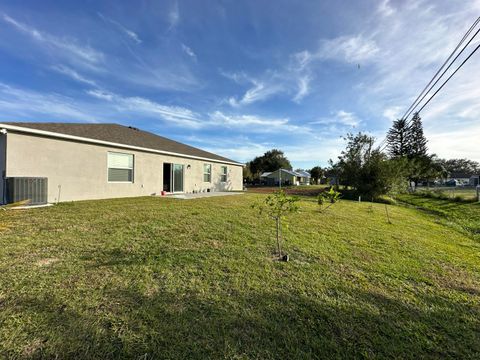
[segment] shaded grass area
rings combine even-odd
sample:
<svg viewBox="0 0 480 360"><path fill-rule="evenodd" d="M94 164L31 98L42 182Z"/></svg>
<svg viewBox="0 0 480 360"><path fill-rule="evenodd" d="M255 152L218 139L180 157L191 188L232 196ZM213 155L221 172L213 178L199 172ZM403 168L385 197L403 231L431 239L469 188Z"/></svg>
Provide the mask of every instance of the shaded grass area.
<svg viewBox="0 0 480 360"><path fill-rule="evenodd" d="M423 196L420 194L403 194L397 196L397 199L403 202L429 212L435 215L437 221L456 229L470 236L478 241L480 240L480 202L464 201L454 201L447 199L429 196Z"/></svg>
<svg viewBox="0 0 480 360"><path fill-rule="evenodd" d="M321 214L314 199L304 198L300 203L302 211L289 217L286 248L292 259L289 263L273 261L273 223L259 216L249 205L265 196L252 194L185 201L162 198L144 198L66 203L54 207L32 211L0 212L0 357L17 358L246 358L279 359L376 357L429 358L475 358L480 352L480 245L466 236L433 221L431 216L412 209L388 206L393 225L386 222L384 205L342 201Z"/></svg>

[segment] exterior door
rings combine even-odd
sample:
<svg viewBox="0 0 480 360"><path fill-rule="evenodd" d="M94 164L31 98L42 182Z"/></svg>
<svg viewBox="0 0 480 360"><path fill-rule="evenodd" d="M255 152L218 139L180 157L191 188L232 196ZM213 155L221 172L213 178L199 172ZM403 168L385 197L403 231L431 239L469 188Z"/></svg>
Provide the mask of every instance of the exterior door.
<svg viewBox="0 0 480 360"><path fill-rule="evenodd" d="M184 192L184 165L177 164L173 164L172 168L172 172L173 192Z"/></svg>

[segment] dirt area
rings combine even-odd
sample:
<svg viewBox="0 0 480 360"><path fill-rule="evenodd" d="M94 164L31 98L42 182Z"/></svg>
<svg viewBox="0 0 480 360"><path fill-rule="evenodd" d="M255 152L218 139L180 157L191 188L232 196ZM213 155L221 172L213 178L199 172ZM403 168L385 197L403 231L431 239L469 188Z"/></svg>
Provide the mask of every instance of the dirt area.
<svg viewBox="0 0 480 360"><path fill-rule="evenodd" d="M292 187L282 188L288 195L309 196L315 196L329 188L323 187L311 187ZM279 187L250 187L252 188L247 188L247 192L252 193L260 193L267 194L272 193L279 190Z"/></svg>

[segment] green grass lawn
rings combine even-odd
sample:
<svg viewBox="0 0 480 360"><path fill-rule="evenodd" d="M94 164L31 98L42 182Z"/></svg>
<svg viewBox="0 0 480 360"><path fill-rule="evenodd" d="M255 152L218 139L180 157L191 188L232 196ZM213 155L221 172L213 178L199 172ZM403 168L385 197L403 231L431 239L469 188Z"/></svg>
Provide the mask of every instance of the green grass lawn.
<svg viewBox="0 0 480 360"><path fill-rule="evenodd" d="M440 197L446 200L460 200L473 201L477 200L477 193L475 187L429 187L431 188L423 187L419 187L415 190L418 195L431 194L434 196Z"/></svg>
<svg viewBox="0 0 480 360"><path fill-rule="evenodd" d="M460 231L470 236L480 242L480 202L469 202L455 201L432 197L425 197L420 195L406 194L398 195L398 200L428 212L435 216L435 220Z"/></svg>
<svg viewBox="0 0 480 360"><path fill-rule="evenodd" d="M191 200L180 200L148 197L144 198L64 203L54 207L27 211L0 211L0 358L131 358L135 359L228 358L244 359L367 358L478 358L480 353L480 243L471 237L436 221L436 217L412 208L388 206L392 224L386 222L384 205L343 201L320 214L313 198L300 201L301 213L290 215L285 248L292 259L289 263L274 261L273 223L257 214L249 205L264 198L262 193Z"/></svg>

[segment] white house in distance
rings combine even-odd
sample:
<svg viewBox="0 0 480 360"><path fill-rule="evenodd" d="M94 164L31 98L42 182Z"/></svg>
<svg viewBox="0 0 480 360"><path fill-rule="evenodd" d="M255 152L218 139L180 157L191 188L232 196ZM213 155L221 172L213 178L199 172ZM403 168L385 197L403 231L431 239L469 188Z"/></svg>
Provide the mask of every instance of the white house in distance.
<svg viewBox="0 0 480 360"><path fill-rule="evenodd" d="M59 123L0 123L0 203L13 202L27 196L38 203L107 198L143 196L162 193L186 193L216 191L233 191L242 190L242 164L218 155L131 127L114 124Z"/></svg>
<svg viewBox="0 0 480 360"><path fill-rule="evenodd" d="M295 171L283 169L280 169L273 172L265 172L260 175L261 180L267 184L265 185L274 186L279 185L280 181L282 185L310 185L310 173L303 171Z"/></svg>

